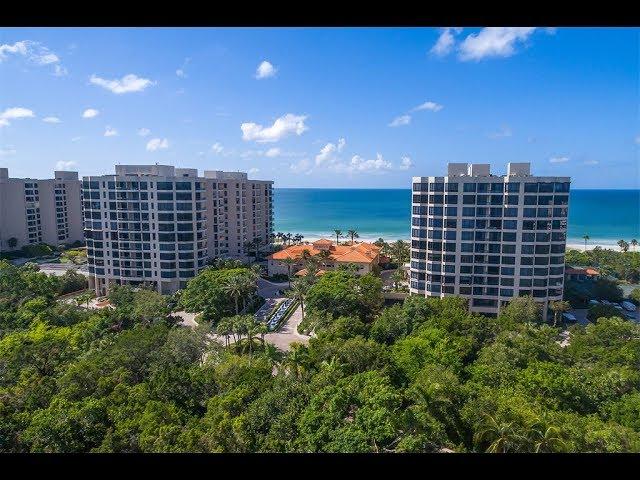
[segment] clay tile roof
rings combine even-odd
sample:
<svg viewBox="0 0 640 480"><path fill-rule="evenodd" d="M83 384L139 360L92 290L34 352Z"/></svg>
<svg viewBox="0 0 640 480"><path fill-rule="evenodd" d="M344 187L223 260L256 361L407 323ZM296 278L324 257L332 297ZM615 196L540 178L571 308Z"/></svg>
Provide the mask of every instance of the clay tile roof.
<svg viewBox="0 0 640 480"><path fill-rule="evenodd" d="M336 262L351 263L349 262L360 263L372 263L379 254L380 248L372 244L362 242L354 245L338 245L333 247L330 251L330 258ZM283 260L287 258L300 259L305 249L313 256L319 254L321 250L307 245L294 245L269 255L267 258L275 260ZM321 239L332 244L329 240ZM316 244L321 241L313 242Z"/></svg>
<svg viewBox="0 0 640 480"><path fill-rule="evenodd" d="M314 242L313 241L313 245L333 245L333 242L330 240L322 238Z"/></svg>

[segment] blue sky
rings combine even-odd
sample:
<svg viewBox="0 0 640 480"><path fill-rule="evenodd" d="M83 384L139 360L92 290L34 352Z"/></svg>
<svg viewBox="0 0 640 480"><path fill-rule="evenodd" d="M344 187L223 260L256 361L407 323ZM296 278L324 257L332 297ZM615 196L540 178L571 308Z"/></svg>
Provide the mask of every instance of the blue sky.
<svg viewBox="0 0 640 480"><path fill-rule="evenodd" d="M447 162L491 163L496 173L504 173L507 161L531 161L534 174L570 175L575 188L639 188L639 29L625 28L490 29L472 28L126 28L4 28L0 30L0 166L9 167L11 176L50 177L56 166L77 170L83 175L112 173L114 163L157 163L196 168L250 171L250 178L273 179L276 187L373 187L408 188L412 176L444 175Z"/></svg>

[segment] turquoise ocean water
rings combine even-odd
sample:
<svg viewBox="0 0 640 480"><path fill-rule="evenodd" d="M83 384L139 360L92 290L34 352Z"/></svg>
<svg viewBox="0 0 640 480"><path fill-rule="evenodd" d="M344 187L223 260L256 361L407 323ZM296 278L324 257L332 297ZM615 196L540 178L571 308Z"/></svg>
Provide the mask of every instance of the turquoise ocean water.
<svg viewBox="0 0 640 480"><path fill-rule="evenodd" d="M300 233L307 238L331 237L335 228L345 232L350 229L356 229L362 239L375 239L382 236L385 240L408 239L410 235L411 190L407 189L276 189L274 193L274 232ZM629 241L633 238L640 240L640 190L576 190L570 192L568 243L583 243L582 236L587 233L591 238L590 243L614 245L617 240L622 239Z"/></svg>

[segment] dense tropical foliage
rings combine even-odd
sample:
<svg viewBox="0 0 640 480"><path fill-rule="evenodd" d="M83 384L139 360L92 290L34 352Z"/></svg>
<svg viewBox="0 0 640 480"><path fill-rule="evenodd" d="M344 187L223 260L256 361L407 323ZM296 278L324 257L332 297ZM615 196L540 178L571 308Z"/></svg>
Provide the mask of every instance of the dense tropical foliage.
<svg viewBox="0 0 640 480"><path fill-rule="evenodd" d="M150 291L116 287L109 296L114 308L95 310L59 301L59 282L29 267L15 268L0 262L0 452L436 452L448 449L458 452L640 452L640 325L615 317L599 318L587 327L571 326L568 346L560 346L561 330L543 322L534 301L526 297L511 302L496 320L468 312L464 300L409 297L403 303L383 308L379 278L370 275L358 278L349 271L330 272L291 295L305 299L306 318L313 322L314 335L307 346L294 344L289 353L257 340L239 348L211 341L212 322L223 337L250 329L252 337L265 338L246 317L235 315L235 298L223 286L250 274L248 268L208 269L191 282L179 299L184 308L205 309L210 321L193 328L181 327L169 314L169 299ZM216 295L198 295L199 286Z"/></svg>

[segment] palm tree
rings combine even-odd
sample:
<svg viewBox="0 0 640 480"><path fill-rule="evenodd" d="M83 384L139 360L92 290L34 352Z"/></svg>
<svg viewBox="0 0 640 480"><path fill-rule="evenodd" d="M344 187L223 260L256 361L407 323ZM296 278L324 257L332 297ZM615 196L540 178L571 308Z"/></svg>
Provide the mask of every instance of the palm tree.
<svg viewBox="0 0 640 480"><path fill-rule="evenodd" d="M637 238L636 240L635 238L631 240L630 244L635 251L635 248L638 244Z"/></svg>
<svg viewBox="0 0 640 480"><path fill-rule="evenodd" d="M288 233L284 235L284 238L287 245L289 245L290 244L292 239L293 239L293 235L290 233Z"/></svg>
<svg viewBox="0 0 640 480"><path fill-rule="evenodd" d="M290 346L291 348L286 357L285 360L286 365L289 367L289 371L293 371L296 377L300 377L305 370L308 362L308 349L303 345L294 341Z"/></svg>
<svg viewBox="0 0 640 480"><path fill-rule="evenodd" d="M304 300L309 288L309 286L304 280L300 280L292 283L290 290L287 292L287 296L296 300L300 302L301 309L302 319L304 319Z"/></svg>
<svg viewBox="0 0 640 480"><path fill-rule="evenodd" d="M359 236L356 230L348 230L347 234L351 239L351 245L355 244L354 243L354 238L359 238Z"/></svg>
<svg viewBox="0 0 640 480"><path fill-rule="evenodd" d="M530 426L530 430L534 437L534 449L535 453L542 453L565 452L567 445L562 431L559 427L546 425L544 422L539 421Z"/></svg>
<svg viewBox="0 0 640 480"><path fill-rule="evenodd" d="M239 299L244 295L246 290L246 286L245 279L240 275L235 275L227 280L227 281L223 286L223 291L229 295L234 299L235 305L235 314L238 315L239 313Z"/></svg>
<svg viewBox="0 0 640 480"><path fill-rule="evenodd" d="M289 257L288 257L281 261L287 266L288 273L289 287L291 286L291 274L292 268L297 262L297 260L293 258Z"/></svg>
<svg viewBox="0 0 640 480"><path fill-rule="evenodd" d="M485 442L490 442L486 451L489 453L504 453L518 451L522 443L526 442L526 438L518 432L517 427L513 422L498 422L495 417L489 414L484 414L485 423L478 429L474 435L475 443L479 445Z"/></svg>
<svg viewBox="0 0 640 480"><path fill-rule="evenodd" d="M280 364L282 362L283 356L282 352L278 348L271 344L266 344L265 342L264 347L263 355L268 359L272 366L277 368Z"/></svg>
<svg viewBox="0 0 640 480"><path fill-rule="evenodd" d="M89 302L95 297L95 293L92 291L86 291L76 297L75 300L76 304L79 306L86 303L86 308L89 309Z"/></svg>
<svg viewBox="0 0 640 480"><path fill-rule="evenodd" d="M218 335L225 337L225 346L229 347L229 337L233 332L233 323L232 318L223 318L217 325L215 330Z"/></svg>
<svg viewBox="0 0 640 480"><path fill-rule="evenodd" d="M617 243L617 244L621 249L622 252L627 252L629 248L629 243L624 240L619 240Z"/></svg>
<svg viewBox="0 0 640 480"><path fill-rule="evenodd" d="M562 313L569 311L571 307L570 303L566 301L555 301L550 303L549 307L553 311L554 315L553 326L556 327L558 318Z"/></svg>
<svg viewBox="0 0 640 480"><path fill-rule="evenodd" d="M326 263L331 257L331 252L328 250L321 250L317 256L318 259L320 263L323 268L326 268Z"/></svg>
<svg viewBox="0 0 640 480"><path fill-rule="evenodd" d="M582 238L584 239L585 245L585 252L587 249L587 242L590 238L588 234L584 234Z"/></svg>
<svg viewBox="0 0 640 480"><path fill-rule="evenodd" d="M340 244L339 243L339 237L342 236L342 231L338 229L337 228L334 232L336 236L336 245Z"/></svg>
<svg viewBox="0 0 640 480"><path fill-rule="evenodd" d="M406 278L406 273L404 269L400 266L394 272L391 276L391 280L393 281L395 290L399 290L398 289L399 284L403 282Z"/></svg>
<svg viewBox="0 0 640 480"><path fill-rule="evenodd" d="M409 244L401 240L398 240L390 245L390 256L400 265L405 263L409 260L410 254Z"/></svg>

